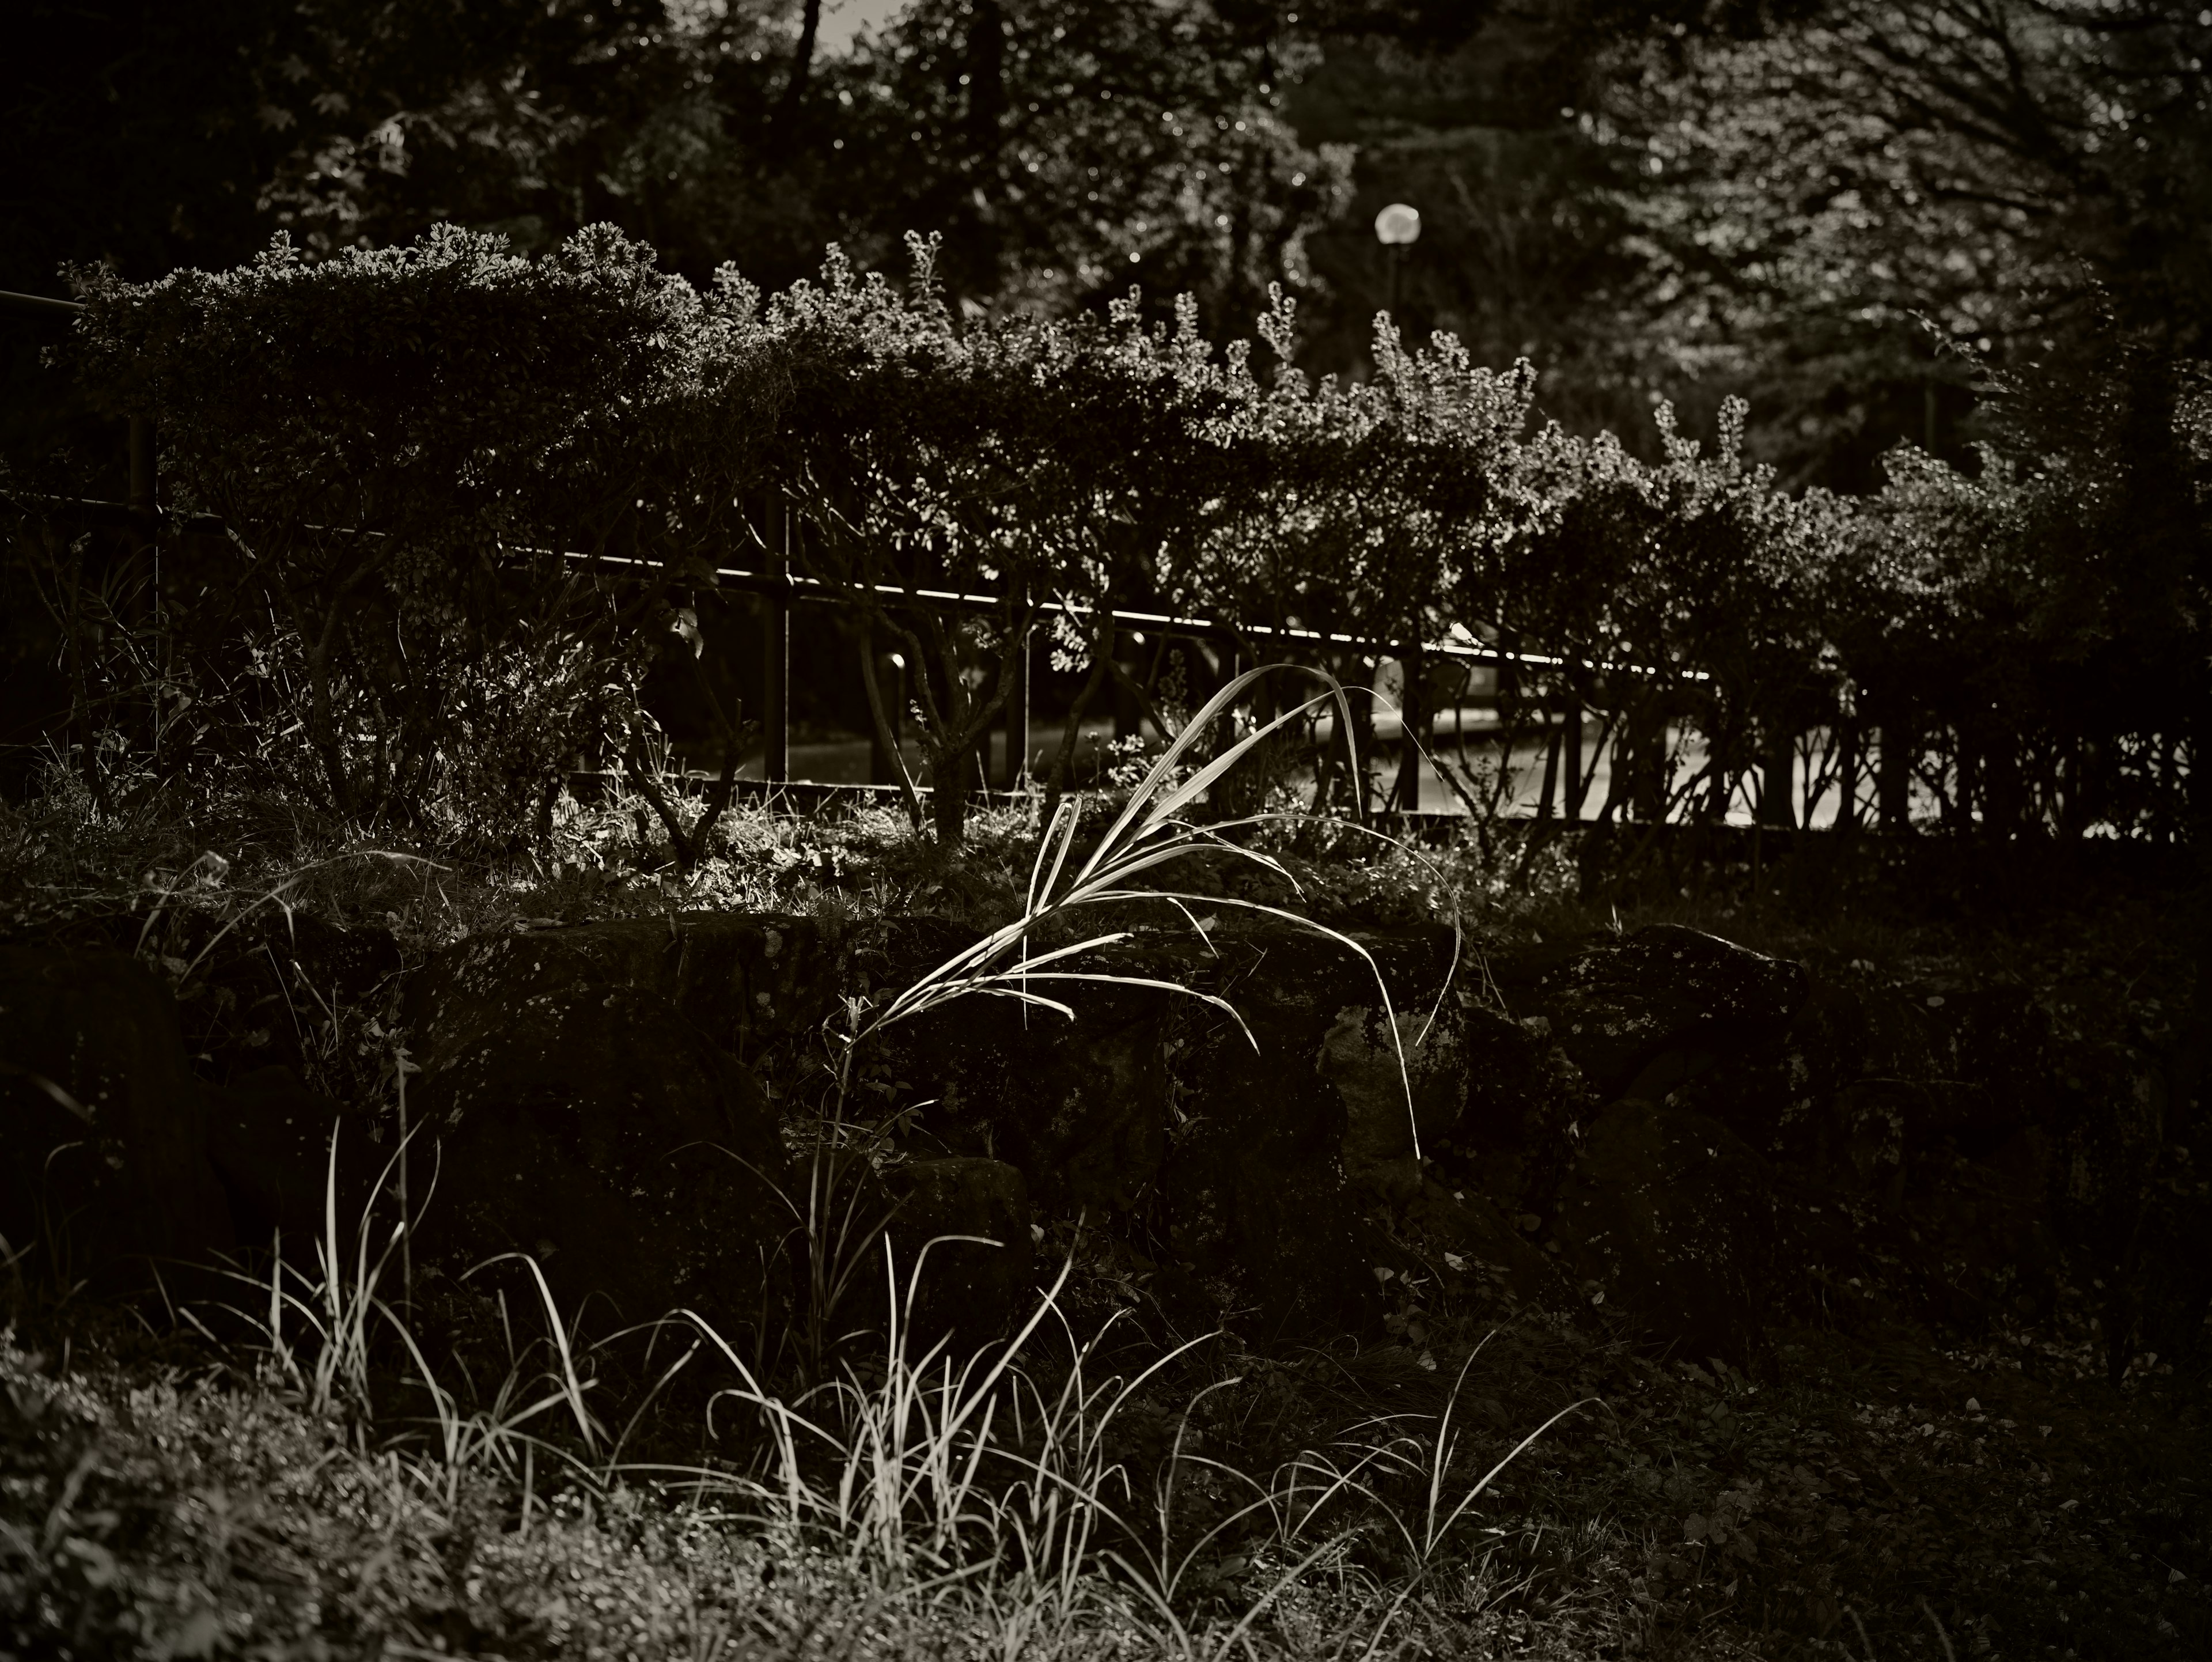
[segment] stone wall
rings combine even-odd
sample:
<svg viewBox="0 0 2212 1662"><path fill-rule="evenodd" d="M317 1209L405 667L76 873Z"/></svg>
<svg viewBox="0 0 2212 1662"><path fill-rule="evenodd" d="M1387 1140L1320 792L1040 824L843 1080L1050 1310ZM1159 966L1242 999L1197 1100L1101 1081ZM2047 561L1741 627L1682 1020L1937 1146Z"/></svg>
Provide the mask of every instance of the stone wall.
<svg viewBox="0 0 2212 1662"><path fill-rule="evenodd" d="M2019 988L1838 981L1674 925L1504 953L1431 928L1370 932L1345 943L1284 922L1140 930L1085 965L1115 980L1052 983L1073 1019L1008 998L970 996L878 1036L858 1054L842 1099L832 1068L847 1001L904 986L976 938L945 921L911 917L831 933L801 917L693 914L474 938L409 977L399 1006L413 1054L414 1196L437 1186L411 1244L419 1300L461 1317L493 1282L471 1267L505 1253L530 1256L565 1304L635 1323L679 1306L757 1332L823 1297L804 1267L825 1225L813 1153L830 1120L851 1178L838 1228L865 1239L884 1220L906 1262L935 1235L978 1235L937 1253L931 1331L981 1338L1021 1306L1043 1227L1076 1218L1110 1235L1182 1324L1227 1321L1258 1343L1405 1330L1403 1288L1418 1279L1489 1298L1605 1310L1656 1344L1746 1361L1778 1320L1852 1321L1907 1312L1966 1327L2041 1308L2069 1255L2108 1276L2112 1340L2188 1354L2212 1300L2212 1233L2200 1187L2174 1179L2158 1071L2075 1046ZM335 1105L258 1050L187 1062L166 984L122 953L16 948L0 959L6 1230L11 1246L57 1227L113 1282L134 1263L202 1255L318 1226ZM341 1133L343 1202L362 1206L398 1142L382 1109ZM349 964L380 954L335 932L320 947Z"/></svg>

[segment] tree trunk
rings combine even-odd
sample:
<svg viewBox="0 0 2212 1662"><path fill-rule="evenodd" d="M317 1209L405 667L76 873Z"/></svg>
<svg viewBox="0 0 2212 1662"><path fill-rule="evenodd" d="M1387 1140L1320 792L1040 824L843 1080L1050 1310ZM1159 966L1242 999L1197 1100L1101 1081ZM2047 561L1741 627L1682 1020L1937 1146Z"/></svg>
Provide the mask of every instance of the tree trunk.
<svg viewBox="0 0 2212 1662"><path fill-rule="evenodd" d="M1877 785L1880 825L1884 832L1899 833L1910 830L1910 803L1912 770L1917 741L1909 723L1894 712L1887 713L1880 726L1881 738Z"/></svg>
<svg viewBox="0 0 2212 1662"><path fill-rule="evenodd" d="M967 776L974 758L973 741L951 749L930 748L933 773L932 817L940 852L948 852L962 845L970 794Z"/></svg>
<svg viewBox="0 0 2212 1662"><path fill-rule="evenodd" d="M811 77L811 61L817 44L821 10L821 0L803 0L799 35L794 49L791 70L771 119L765 150L772 161L781 162L793 148L795 127Z"/></svg>
<svg viewBox="0 0 2212 1662"><path fill-rule="evenodd" d="M1062 741L1049 773L1042 813L1042 825L1048 830L1053 823L1063 797L1079 736L1081 720L1098 688L1108 677L1112 663L1107 649L1094 650L1090 672L1073 701L1063 730Z"/></svg>
<svg viewBox="0 0 2212 1662"><path fill-rule="evenodd" d="M1770 738L1760 763L1760 784L1757 817L1759 825L1781 828L1795 828L1796 822L1793 794L1795 770L1795 736L1777 734Z"/></svg>
<svg viewBox="0 0 2212 1662"><path fill-rule="evenodd" d="M896 730L890 720L876 673L873 629L865 622L859 633L858 648L862 678L877 744L885 752L896 773L912 825L918 829L924 820L921 806L913 782L908 773Z"/></svg>

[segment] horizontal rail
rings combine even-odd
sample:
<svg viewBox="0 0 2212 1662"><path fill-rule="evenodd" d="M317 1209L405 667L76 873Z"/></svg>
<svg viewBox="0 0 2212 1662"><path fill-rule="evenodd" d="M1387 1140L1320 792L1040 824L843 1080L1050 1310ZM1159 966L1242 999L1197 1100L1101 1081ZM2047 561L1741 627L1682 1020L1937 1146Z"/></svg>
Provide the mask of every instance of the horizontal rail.
<svg viewBox="0 0 2212 1662"><path fill-rule="evenodd" d="M1108 613L1116 626L1217 639L1233 643L1263 641L1358 651L1401 659L1417 653L1484 666L1545 669L1573 668L1593 673L1657 674L1645 667L1444 641L1417 644L1286 625L1238 624L1215 619L1114 608ZM815 577L717 567L714 573L720 587L789 600L832 605L858 604L851 587ZM1004 595L872 583L863 591L878 600L973 612L993 612L1005 604ZM660 570L664 563L642 557L564 552L562 557L574 563ZM1096 617L1097 608L1066 601L1048 600L1031 603L1039 616ZM1686 679L1710 679L1705 672L1685 671Z"/></svg>
<svg viewBox="0 0 2212 1662"><path fill-rule="evenodd" d="M714 574L720 587L829 605L856 605L855 586L878 600L978 612L997 611L1006 602L1004 595L886 584L848 586L808 576L717 567ZM1401 656L1415 649L1408 643L1377 641L1358 636L1288 626L1235 624L1215 619L1115 608L1108 614L1117 625L1230 641L1261 638ZM1563 667L1565 661L1536 654L1511 654L1490 648L1443 642L1420 648L1427 653L1491 665L1513 664L1546 667ZM641 557L569 553L563 557L582 563L627 566L644 570L661 570L663 563ZM1032 611L1042 616L1095 617L1098 609L1065 600L1033 601Z"/></svg>
<svg viewBox="0 0 2212 1662"><path fill-rule="evenodd" d="M157 506L149 508L109 501L52 496L24 492L0 492L0 499L43 516L91 526L131 530L143 529L149 521L183 535L222 536L227 533L226 523L217 516L197 514L181 514Z"/></svg>
<svg viewBox="0 0 2212 1662"><path fill-rule="evenodd" d="M1486 667L1545 670L1575 669L1591 674L1626 674L1656 679L1659 673L1643 666L1515 651L1447 640L1414 643L1288 625L1233 624L1218 619L1114 608L1108 614L1116 627L1214 639L1234 644L1269 642L1353 651L1402 660L1416 654ZM131 528L167 521L185 535L224 535L228 528L221 518L207 514L179 515L114 502L8 493L5 499L85 523ZM712 572L719 587L784 600L831 605L858 604L851 587L802 575L719 567ZM863 591L876 600L978 612L995 612L1005 604L1005 596L986 593L872 583ZM657 572L666 569L665 563L646 557L559 551L561 558L575 565ZM1051 600L1031 603L1040 616L1096 617L1097 607ZM303 528L380 538L388 533L311 525ZM1705 671L1679 671L1686 680L1708 680ZM524 551L546 555L553 550L532 548Z"/></svg>
<svg viewBox="0 0 2212 1662"><path fill-rule="evenodd" d="M72 319L85 309L82 303L0 289L0 312L58 321Z"/></svg>

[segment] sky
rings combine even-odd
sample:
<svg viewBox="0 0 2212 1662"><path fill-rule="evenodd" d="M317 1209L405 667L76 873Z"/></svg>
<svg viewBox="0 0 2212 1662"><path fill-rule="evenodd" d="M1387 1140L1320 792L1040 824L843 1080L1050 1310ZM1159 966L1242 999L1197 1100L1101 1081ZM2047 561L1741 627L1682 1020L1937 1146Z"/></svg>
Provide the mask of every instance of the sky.
<svg viewBox="0 0 2212 1662"><path fill-rule="evenodd" d="M817 43L829 51L842 51L862 28L878 25L899 10L903 0L824 0Z"/></svg>

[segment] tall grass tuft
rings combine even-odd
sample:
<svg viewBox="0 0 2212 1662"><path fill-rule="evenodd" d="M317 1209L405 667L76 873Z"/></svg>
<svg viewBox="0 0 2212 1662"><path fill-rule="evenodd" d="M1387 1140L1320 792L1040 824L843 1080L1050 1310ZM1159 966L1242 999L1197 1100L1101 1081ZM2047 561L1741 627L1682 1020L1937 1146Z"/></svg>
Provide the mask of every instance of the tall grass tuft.
<svg viewBox="0 0 2212 1662"><path fill-rule="evenodd" d="M1295 912L1245 898L1194 895L1139 884L1141 880L1196 853L1212 853L1255 863L1299 893L1297 878L1272 855L1235 841L1228 833L1292 818L1267 811L1211 825L1195 824L1189 813L1255 746L1325 703L1335 703L1342 732L1351 733L1347 691L1327 672L1293 666L1262 666L1237 676L1218 691L1169 743L1097 843L1079 856L1079 798L1062 802L1039 841L1020 916L934 967L880 1005L848 996L842 1033L833 1030L840 1121L850 1096L855 1058L869 1038L967 995L1005 996L1073 1020L1074 1008L1039 987L1086 983L1158 989L1192 997L1224 1011L1252 1038L1233 1005L1214 995L1158 977L1071 967L1085 957L1129 938L1129 930L1109 931L1040 950L1037 939L1079 912L1141 904L1170 907L1205 941L1191 907L1231 907L1268 916L1332 939L1358 956L1373 975L1396 1052L1410 1123L1414 1119L1410 1078L1390 992L1371 954L1353 937ZM1186 777L1181 770L1250 687L1275 672L1293 673L1321 683L1322 690L1194 765Z"/></svg>
<svg viewBox="0 0 2212 1662"><path fill-rule="evenodd" d="M1356 1426L1335 1455L1308 1449L1264 1480L1188 1450L1182 1428L1146 1496L1110 1449L1113 1423L1204 1339L1170 1350L1133 1375L1097 1376L1101 1347L1112 1328L1079 1342L1060 1312L1072 1258L1011 1339L961 1361L942 1339L915 1353L909 1321L929 1248L903 1273L886 1241L882 1257L894 1308L882 1357L793 1397L777 1391L700 1315L681 1312L738 1378L709 1403L709 1424L727 1403L747 1409L758 1440L750 1468L696 1475L701 1492L715 1489L786 1550L821 1556L898 1600L986 1608L1012 1651L1099 1624L1142 1633L1177 1656L1219 1658L1236 1649L1284 1591L1323 1566L1336 1578L1380 1580L1350 1566L1346 1543L1378 1530L1400 1538L1414 1563L1398 1600L1417 1590L1499 1474L1548 1430L1587 1402L1560 1409L1464 1489L1455 1488L1453 1419L1466 1369L1427 1435L1412 1415ZM1197 1567L1233 1534L1261 1583L1231 1620L1198 1621ZM1191 1467L1216 1472L1249 1496L1200 1530L1178 1518L1177 1486ZM1047 1385L1024 1360L1032 1340L1056 1324L1068 1348L1057 1385ZM1422 1503L1409 1515L1390 1496L1408 1475L1419 1479ZM1189 1409L1211 1392L1243 1383L1232 1376L1200 1389Z"/></svg>

